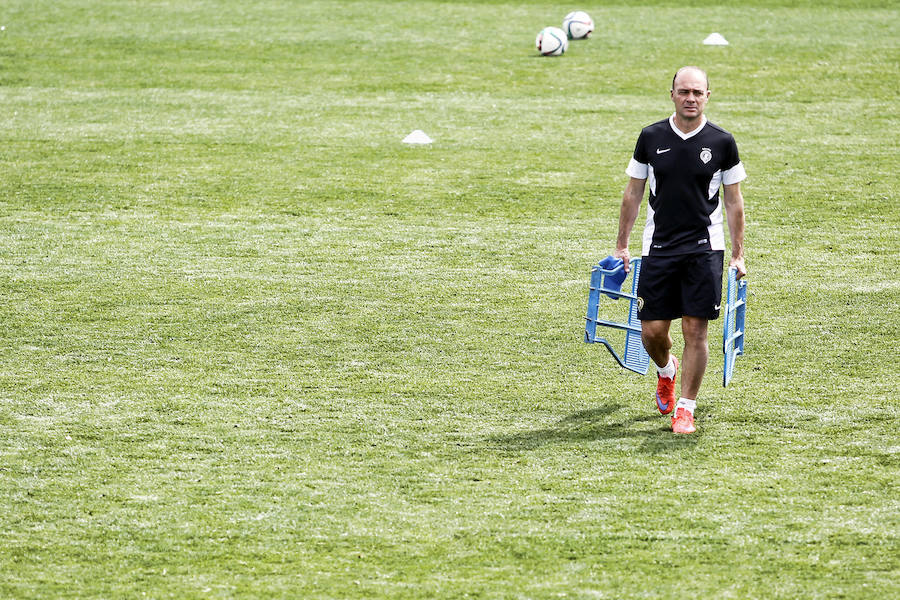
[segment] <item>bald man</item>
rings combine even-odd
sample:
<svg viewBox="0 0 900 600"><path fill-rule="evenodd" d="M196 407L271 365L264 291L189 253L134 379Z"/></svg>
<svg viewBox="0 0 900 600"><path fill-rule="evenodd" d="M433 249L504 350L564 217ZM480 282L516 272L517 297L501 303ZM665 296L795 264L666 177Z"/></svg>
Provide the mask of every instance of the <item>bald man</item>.
<svg viewBox="0 0 900 600"><path fill-rule="evenodd" d="M731 244L729 267L736 267L738 279L746 275L743 252L744 209L740 183L746 176L733 135L708 121L704 113L710 94L707 74L698 67L689 66L680 68L673 78L670 94L675 110L669 118L645 127L639 135L633 156L626 171L630 177L623 195L614 257L624 260L626 272L630 270L628 242L649 181L648 212L642 239L642 263L638 289L638 316L642 323L642 343L657 367L658 378L655 402L662 415L672 414L672 431L678 434L695 433L694 414L697 397L708 362L708 322L719 318L725 245L722 208L726 214ZM676 400L675 384L680 362L671 351L673 343L669 330L674 319L681 319L684 346L680 367L681 372L680 395Z"/></svg>

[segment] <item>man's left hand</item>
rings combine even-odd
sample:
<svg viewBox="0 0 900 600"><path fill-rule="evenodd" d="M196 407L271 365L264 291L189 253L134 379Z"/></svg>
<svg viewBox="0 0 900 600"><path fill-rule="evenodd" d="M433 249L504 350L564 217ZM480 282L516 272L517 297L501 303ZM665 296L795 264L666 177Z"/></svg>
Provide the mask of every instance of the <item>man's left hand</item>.
<svg viewBox="0 0 900 600"><path fill-rule="evenodd" d="M733 258L729 261L729 268L733 267L737 270L736 275L736 279L740 279L746 276L747 273L743 257Z"/></svg>

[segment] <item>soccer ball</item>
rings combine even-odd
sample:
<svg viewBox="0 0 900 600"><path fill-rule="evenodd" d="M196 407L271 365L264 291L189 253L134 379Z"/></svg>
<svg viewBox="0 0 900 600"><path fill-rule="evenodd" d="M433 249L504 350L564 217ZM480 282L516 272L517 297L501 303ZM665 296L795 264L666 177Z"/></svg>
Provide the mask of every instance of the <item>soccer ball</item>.
<svg viewBox="0 0 900 600"><path fill-rule="evenodd" d="M546 27L538 33L536 40L536 46L538 51L544 56L557 56L562 54L568 49L568 40L566 34L562 29L555 27Z"/></svg>
<svg viewBox="0 0 900 600"><path fill-rule="evenodd" d="M563 29L566 33L569 39L584 39L589 37L594 29L594 23L590 16L585 11L574 11L566 15L563 21Z"/></svg>

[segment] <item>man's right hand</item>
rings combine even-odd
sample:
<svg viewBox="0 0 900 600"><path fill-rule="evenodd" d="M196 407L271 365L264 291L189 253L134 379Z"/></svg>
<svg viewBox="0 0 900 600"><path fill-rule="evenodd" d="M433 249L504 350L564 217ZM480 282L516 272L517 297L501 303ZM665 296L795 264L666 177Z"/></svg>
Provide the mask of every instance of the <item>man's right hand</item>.
<svg viewBox="0 0 900 600"><path fill-rule="evenodd" d="M624 264L624 269L626 273L630 273L630 256L627 248L616 248L613 254L613 258L617 258L622 260Z"/></svg>

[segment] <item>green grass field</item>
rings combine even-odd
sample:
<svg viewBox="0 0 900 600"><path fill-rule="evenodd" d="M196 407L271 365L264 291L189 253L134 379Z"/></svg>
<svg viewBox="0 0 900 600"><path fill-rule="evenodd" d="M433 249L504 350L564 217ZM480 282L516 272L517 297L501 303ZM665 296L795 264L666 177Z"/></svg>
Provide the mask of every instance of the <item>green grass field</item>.
<svg viewBox="0 0 900 600"><path fill-rule="evenodd" d="M900 596L898 345L900 341L900 180L900 11L893 2L610 3L521 2L6 0L0 6L0 540L0 598L888 598ZM750 178L744 183L750 289L747 350L728 389L722 389L721 320L712 325L710 367L698 403L698 434L675 438L651 400L656 378L623 372L600 346L582 343L589 267L612 250L627 163L639 128L672 113L667 87L677 66L705 66L713 92L707 115L736 136ZM532 45L536 33L578 7L595 17L597 32L558 59L539 58ZM406 146L399 141L416 128L436 140L428 147ZM714 30L731 41L726 48L700 44Z"/></svg>

